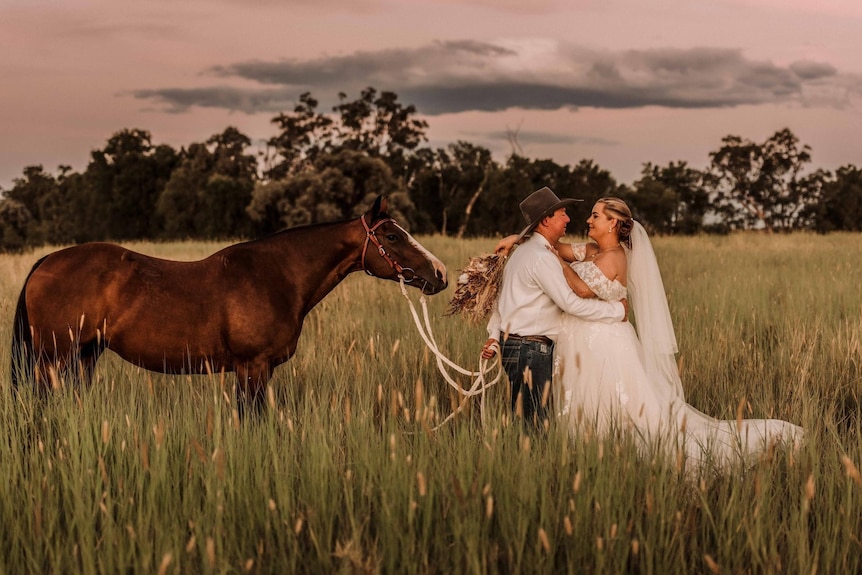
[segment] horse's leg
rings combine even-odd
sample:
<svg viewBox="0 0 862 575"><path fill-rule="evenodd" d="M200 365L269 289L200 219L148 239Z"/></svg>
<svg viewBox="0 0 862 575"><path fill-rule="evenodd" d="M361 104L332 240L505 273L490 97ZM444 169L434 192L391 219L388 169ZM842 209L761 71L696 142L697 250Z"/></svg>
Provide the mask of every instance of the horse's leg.
<svg viewBox="0 0 862 575"><path fill-rule="evenodd" d="M46 397L49 391L59 386L60 380L61 369L57 362L41 353L35 364L34 368L33 377L34 389L39 396Z"/></svg>
<svg viewBox="0 0 862 575"><path fill-rule="evenodd" d="M84 387L90 386L95 365L98 359L105 348L103 344L95 339L86 342L74 341L66 345L54 337L50 349L43 348L34 367L34 381L39 392L43 395L52 389L59 389L67 382Z"/></svg>
<svg viewBox="0 0 862 575"><path fill-rule="evenodd" d="M33 379L35 391L42 397L46 397L49 391L59 389L63 383L62 379L67 366L69 349L60 349L64 341L57 338L56 334L51 333L51 337L43 339L39 333L33 333L33 347L36 358L34 364Z"/></svg>
<svg viewBox="0 0 862 575"><path fill-rule="evenodd" d="M272 375L272 366L268 360L262 359L256 361L239 364L234 367L237 377L237 408L242 416L246 407L251 407L254 413L260 413L265 403L266 394L265 389Z"/></svg>
<svg viewBox="0 0 862 575"><path fill-rule="evenodd" d="M75 367L75 375L77 380L82 386L87 388L91 385L95 364L106 347L99 342L94 340L78 347L78 355Z"/></svg>

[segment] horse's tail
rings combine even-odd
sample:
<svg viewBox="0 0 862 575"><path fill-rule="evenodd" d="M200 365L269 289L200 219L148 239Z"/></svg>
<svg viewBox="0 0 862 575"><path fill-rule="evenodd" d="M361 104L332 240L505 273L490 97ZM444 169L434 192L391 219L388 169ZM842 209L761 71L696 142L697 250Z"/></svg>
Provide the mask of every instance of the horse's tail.
<svg viewBox="0 0 862 575"><path fill-rule="evenodd" d="M43 256L34 264L25 281L19 296L14 318L10 359L11 363L10 373L12 390L16 391L20 382L32 377L35 367L36 359L26 302L26 290L30 279L35 270L40 266L47 256Z"/></svg>

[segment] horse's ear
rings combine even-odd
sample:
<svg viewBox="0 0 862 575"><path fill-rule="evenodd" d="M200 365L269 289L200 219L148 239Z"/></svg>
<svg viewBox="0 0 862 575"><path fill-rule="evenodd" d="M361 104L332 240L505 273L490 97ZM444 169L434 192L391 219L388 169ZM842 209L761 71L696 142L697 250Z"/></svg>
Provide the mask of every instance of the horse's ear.
<svg viewBox="0 0 862 575"><path fill-rule="evenodd" d="M371 210L372 220L377 219L381 213L386 213L388 205L387 196L379 195L376 199Z"/></svg>

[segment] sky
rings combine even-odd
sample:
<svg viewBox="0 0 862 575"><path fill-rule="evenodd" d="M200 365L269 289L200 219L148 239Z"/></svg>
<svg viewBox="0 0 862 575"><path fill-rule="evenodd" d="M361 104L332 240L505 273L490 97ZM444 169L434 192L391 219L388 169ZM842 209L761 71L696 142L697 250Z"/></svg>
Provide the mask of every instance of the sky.
<svg viewBox="0 0 862 575"><path fill-rule="evenodd" d="M83 172L93 150L103 148L112 134L124 128L149 130L154 144L168 144L178 149L235 126L260 146L277 132L271 118L291 110L305 91L320 101L319 111L330 111L341 91L354 101L365 86L395 92L403 104L413 104L428 123L428 145L437 148L462 140L489 148L501 162L517 147L524 156L572 165L589 158L625 185L637 180L646 161L659 166L679 161L704 170L725 136L734 135L760 143L787 127L812 151L811 167L833 170L848 164L862 166L862 1L847 0L0 0L0 188L8 190L27 166L40 165L55 175L62 164Z"/></svg>

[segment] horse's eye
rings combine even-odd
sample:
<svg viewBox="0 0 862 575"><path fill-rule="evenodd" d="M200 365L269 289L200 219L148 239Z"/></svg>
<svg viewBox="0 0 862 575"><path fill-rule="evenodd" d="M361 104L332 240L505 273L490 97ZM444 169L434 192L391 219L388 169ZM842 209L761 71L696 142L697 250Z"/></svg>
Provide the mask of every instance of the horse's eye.
<svg viewBox="0 0 862 575"><path fill-rule="evenodd" d="M399 239L397 235L395 234L388 234L386 237L388 241L393 242L397 241Z"/></svg>

